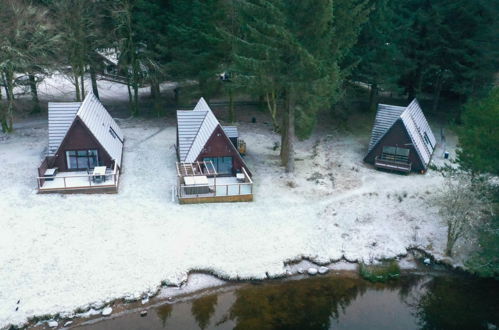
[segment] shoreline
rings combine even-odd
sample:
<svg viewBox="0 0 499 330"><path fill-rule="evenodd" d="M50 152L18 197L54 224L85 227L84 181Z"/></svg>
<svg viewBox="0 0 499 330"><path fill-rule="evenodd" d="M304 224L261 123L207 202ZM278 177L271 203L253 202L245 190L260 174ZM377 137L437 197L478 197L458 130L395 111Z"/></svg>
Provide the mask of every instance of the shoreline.
<svg viewBox="0 0 499 330"><path fill-rule="evenodd" d="M92 304L85 309L80 308L70 313L60 313L48 318L41 319L37 318L19 326L37 330L51 328L65 329L70 326L75 327L94 324L106 320L117 318L134 313L139 313L167 304L174 304L193 300L214 293L222 293L254 283L266 283L274 281L292 281L315 277L361 278L358 268L360 263L347 261L343 259L324 265L313 262L303 257L301 261L286 263L286 275L261 279L225 279L211 272L195 270L188 273L187 277L179 286L161 285L155 293L144 293L141 298L137 299L118 298L98 306ZM428 271L422 272L424 266L431 267L433 276L442 273L448 275L455 273L473 275L460 268L439 261L425 251L418 249L409 249L407 255L396 258L401 271L401 276L428 274ZM327 272L312 274L306 272L311 268L327 268ZM112 314L103 316L103 310L108 307L112 307ZM431 263L427 265L423 264L421 259L431 257ZM49 322L57 321L57 327L50 327Z"/></svg>

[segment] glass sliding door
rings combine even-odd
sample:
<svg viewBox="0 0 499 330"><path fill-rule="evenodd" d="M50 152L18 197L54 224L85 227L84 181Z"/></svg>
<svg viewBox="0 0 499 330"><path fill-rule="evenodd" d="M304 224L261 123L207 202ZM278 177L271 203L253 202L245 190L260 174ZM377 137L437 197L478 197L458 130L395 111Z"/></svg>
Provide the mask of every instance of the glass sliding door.
<svg viewBox="0 0 499 330"><path fill-rule="evenodd" d="M233 162L232 157L206 157L202 160L207 161L212 161L213 164L218 174L228 174L232 175L233 173Z"/></svg>
<svg viewBox="0 0 499 330"><path fill-rule="evenodd" d="M94 149L89 150L70 150L66 151L67 165L69 170L83 169L81 170L91 169L99 165L98 150Z"/></svg>

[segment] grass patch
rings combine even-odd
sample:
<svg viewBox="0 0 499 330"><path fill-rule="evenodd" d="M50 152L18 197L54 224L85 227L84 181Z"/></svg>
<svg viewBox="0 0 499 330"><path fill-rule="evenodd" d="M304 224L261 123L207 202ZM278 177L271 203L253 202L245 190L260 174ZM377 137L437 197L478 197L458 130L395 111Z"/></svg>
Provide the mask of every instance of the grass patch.
<svg viewBox="0 0 499 330"><path fill-rule="evenodd" d="M400 268L398 264L395 260L389 260L391 261L386 261L379 264L373 265L368 265L361 263L359 267L359 273L361 277L371 282L385 282L391 279L398 278L400 275Z"/></svg>

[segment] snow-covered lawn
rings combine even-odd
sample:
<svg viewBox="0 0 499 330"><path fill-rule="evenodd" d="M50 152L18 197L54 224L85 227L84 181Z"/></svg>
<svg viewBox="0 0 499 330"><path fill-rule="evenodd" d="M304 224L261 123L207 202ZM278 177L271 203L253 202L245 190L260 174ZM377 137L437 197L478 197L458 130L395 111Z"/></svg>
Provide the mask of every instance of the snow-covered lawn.
<svg viewBox="0 0 499 330"><path fill-rule="evenodd" d="M248 146L247 162L254 175L254 203L180 205L172 201L171 188L175 183L175 128L173 122L128 119L119 121L126 137L123 169L118 195L37 195L36 172L48 140L46 125L39 128L27 125L8 136L0 135L0 328L9 324L22 324L31 316L73 312L76 308L102 307L104 302L123 297L138 298L145 292L154 293L162 283L178 284L187 279L188 271L206 270L225 278L261 278L286 274L285 262L307 258L318 263L326 263L344 258L351 261L393 257L406 253L407 248L417 246L441 257L445 242L445 231L434 209L429 208L425 202L442 182L440 175L431 170L425 175L413 174L406 176L375 171L361 162L369 137L328 131L318 133L310 139L296 145L297 170L294 178L285 177L279 163L278 151L272 147L280 139L265 124L240 124L240 131ZM67 85L57 95L51 87L45 92L59 99L66 95ZM126 99L124 88L112 86L110 94L117 93ZM441 162L441 150L434 154L435 161ZM54 78L46 83L61 84Z"/></svg>
<svg viewBox="0 0 499 330"><path fill-rule="evenodd" d="M171 188L175 183L175 128L171 122L131 120L121 120L126 137L123 172L118 195L36 195L36 169L40 161L40 155L47 142L47 130L43 128L21 129L0 141L0 326L23 323L31 316L64 312L121 297L138 297L145 292L155 292L161 283L180 284L191 270L208 270L227 278L260 278L285 274L285 262L307 257L316 262L325 263L343 258L353 261L392 257L406 253L407 247L420 246L437 255L443 250L445 232L434 210L428 208L425 201L442 181L438 173L430 171L425 175L412 174L408 176L379 172L361 163L367 139L333 133L298 143L296 179L287 178L278 164L278 152L272 148L278 137L264 124L241 124L240 130L248 146L247 161L254 174L254 203L179 205L171 200Z"/></svg>

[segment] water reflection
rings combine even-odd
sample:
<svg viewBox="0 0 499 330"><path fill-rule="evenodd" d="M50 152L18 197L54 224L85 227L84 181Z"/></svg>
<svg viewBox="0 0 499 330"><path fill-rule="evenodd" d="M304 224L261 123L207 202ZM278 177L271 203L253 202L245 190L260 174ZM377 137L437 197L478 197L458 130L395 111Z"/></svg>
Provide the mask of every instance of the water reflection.
<svg viewBox="0 0 499 330"><path fill-rule="evenodd" d="M208 295L200 298L194 301L193 301L191 310L192 314L196 320L200 328L204 330L207 326L211 317L214 313L217 302L217 294L211 294L213 295Z"/></svg>
<svg viewBox="0 0 499 330"><path fill-rule="evenodd" d="M157 308L145 318L132 314L84 327L92 330L101 329L242 329L298 329L303 330L330 329L485 329L492 325L499 325L498 313L499 309L499 301L497 297L499 286L497 281L486 281L454 276L407 276L387 284L373 284L357 278L342 278L327 276L289 281L273 281L258 285L246 284L226 292L212 293L191 301L180 302L172 305L166 304Z"/></svg>

